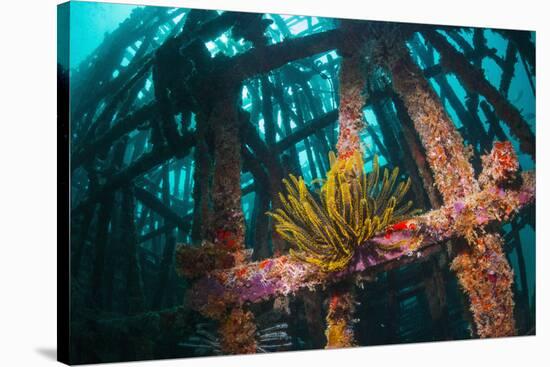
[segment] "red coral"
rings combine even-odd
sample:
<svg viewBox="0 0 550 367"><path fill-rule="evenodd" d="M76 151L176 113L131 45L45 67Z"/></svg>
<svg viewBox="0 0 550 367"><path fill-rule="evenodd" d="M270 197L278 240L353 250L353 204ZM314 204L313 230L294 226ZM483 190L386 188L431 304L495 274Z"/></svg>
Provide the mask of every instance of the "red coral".
<svg viewBox="0 0 550 367"><path fill-rule="evenodd" d="M498 185L505 183L514 179L519 168L519 162L512 145L508 140L503 142L495 142L492 150L489 154L482 157L483 168L483 172L479 179L483 186L486 186L492 182Z"/></svg>
<svg viewBox="0 0 550 367"><path fill-rule="evenodd" d="M260 262L259 267L260 269L264 269L271 261L270 259L267 259Z"/></svg>
<svg viewBox="0 0 550 367"><path fill-rule="evenodd" d="M390 239L393 232L398 231L403 231L407 230L414 231L418 228L416 226L414 223L410 223L407 221L402 221L388 227L386 230L384 237L386 239Z"/></svg>

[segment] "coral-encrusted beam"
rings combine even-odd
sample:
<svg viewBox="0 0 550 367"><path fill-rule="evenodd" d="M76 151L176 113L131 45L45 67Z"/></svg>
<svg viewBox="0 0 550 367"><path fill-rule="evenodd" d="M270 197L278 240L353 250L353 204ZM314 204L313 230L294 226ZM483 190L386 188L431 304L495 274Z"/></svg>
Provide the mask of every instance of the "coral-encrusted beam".
<svg viewBox="0 0 550 367"><path fill-rule="evenodd" d="M495 184L489 185L479 192L395 226L395 230L391 230L372 239L359 250L350 264L346 269L337 273L322 273L315 266L285 256L247 264L229 269L213 271L199 279L189 291L188 298L192 307L206 314L211 314L215 308L225 308L230 304L239 305L249 302L259 302L277 295L287 295L306 287L311 289L354 276L365 278L379 271L390 269L418 259L439 250L441 242L452 237L473 236L483 232L483 228L491 222L507 220L523 207L531 203L535 197L534 173L529 172L521 174L522 184L517 188L501 188ZM381 251L380 247L396 248L392 251Z"/></svg>
<svg viewBox="0 0 550 367"><path fill-rule="evenodd" d="M392 63L388 67L392 75L392 84L394 89L401 98L413 123L426 152L426 159L432 170L436 187L441 194L445 203L448 203L477 191L478 185L474 176L474 171L469 161L471 154L466 148L462 137L447 114L435 92L430 86L427 80L423 77L420 69L412 60L405 47L395 46L395 53L402 57L391 59Z"/></svg>

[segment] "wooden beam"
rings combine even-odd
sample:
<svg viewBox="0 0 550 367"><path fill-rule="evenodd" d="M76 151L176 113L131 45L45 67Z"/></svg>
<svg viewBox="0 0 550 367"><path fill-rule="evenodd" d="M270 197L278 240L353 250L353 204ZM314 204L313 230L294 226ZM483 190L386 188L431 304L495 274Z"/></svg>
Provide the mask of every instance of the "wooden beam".
<svg viewBox="0 0 550 367"><path fill-rule="evenodd" d="M140 202L163 217L166 221L171 222L178 226L178 227L184 231L188 231L190 228L190 221L184 217L182 217L164 204L162 201L145 189L136 186L134 189L136 197Z"/></svg>
<svg viewBox="0 0 550 367"><path fill-rule="evenodd" d="M282 139L276 143L274 150L275 152L280 153L311 135L320 129L324 128L338 120L338 110L333 110L309 122L301 129Z"/></svg>
<svg viewBox="0 0 550 367"><path fill-rule="evenodd" d="M241 55L234 57L228 66L233 72L232 79L241 81L259 74L265 73L271 70L276 69L292 61L301 59L332 50L336 49L342 38L342 33L337 29L297 38L289 39L284 42L266 46L261 46L254 49Z"/></svg>
<svg viewBox="0 0 550 367"><path fill-rule="evenodd" d="M427 40L439 51L442 65L450 72L455 73L461 81L466 89L484 96L493 106L498 117L504 121L509 127L511 131L519 140L521 150L530 155L535 161L535 137L528 124L523 118L518 109L514 106L494 87L489 82L485 77L483 71L470 64L463 54L459 52L440 34L436 31L432 30L426 30L422 33Z"/></svg>
<svg viewBox="0 0 550 367"><path fill-rule="evenodd" d="M173 222L168 222L170 223L167 223L155 230L153 230L139 237L137 241L138 243L142 243L152 239L158 236L166 234L173 230L177 225L177 224Z"/></svg>
<svg viewBox="0 0 550 367"><path fill-rule="evenodd" d="M145 153L135 162L107 178L106 182L90 193L86 199L85 199L72 209L72 215L76 215L90 205L102 199L105 195L122 187L141 175L156 167L171 158L176 157L180 158L188 154L195 143L195 134L192 132L188 132L181 138L181 142L177 150L174 151L167 146L161 146L147 153Z"/></svg>
<svg viewBox="0 0 550 367"><path fill-rule="evenodd" d="M71 169L73 170L93 159L98 151L107 148L117 140L126 134L131 132L154 116L156 105L154 101L141 107L132 113L114 123L113 127L108 130L93 141L80 148L72 155L71 164Z"/></svg>
<svg viewBox="0 0 550 367"><path fill-rule="evenodd" d="M521 56L527 63L532 70L531 70L534 75L536 74L536 51L535 46L533 42L531 42L531 31L505 30L495 30L504 36L514 43L519 52Z"/></svg>

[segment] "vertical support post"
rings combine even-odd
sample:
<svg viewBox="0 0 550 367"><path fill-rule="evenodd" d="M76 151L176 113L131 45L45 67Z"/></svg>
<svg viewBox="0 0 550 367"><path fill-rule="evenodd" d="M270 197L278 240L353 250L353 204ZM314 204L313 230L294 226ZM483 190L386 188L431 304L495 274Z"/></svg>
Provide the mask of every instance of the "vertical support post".
<svg viewBox="0 0 550 367"><path fill-rule="evenodd" d="M193 242L199 242L206 238L205 229L209 226L210 218L210 177L212 167L210 153L206 142L207 136L207 118L203 112L196 115L197 121L197 141L194 154L195 158L193 197L194 201L193 220L191 234L191 238ZM191 166L191 162L189 165L186 181L189 176Z"/></svg>
<svg viewBox="0 0 550 367"><path fill-rule="evenodd" d="M229 250L235 251L244 249L244 217L241 202L241 143L238 120L235 103L232 99L233 95L231 94L219 101L211 112L210 119L211 126L214 130L214 143L215 147L214 158L214 174L212 182L212 207L211 224L207 235L213 242L217 242L220 231L226 231L233 238Z"/></svg>
<svg viewBox="0 0 550 367"><path fill-rule="evenodd" d="M339 91L340 95L339 114L339 133L337 145L338 158L345 158L350 156L356 151L360 150L359 133L364 126L362 110L365 104L365 100L362 92L365 86L366 79L364 73L361 69L361 60L360 53L356 52L349 56L345 55L342 58L342 63L339 78Z"/></svg>
<svg viewBox="0 0 550 367"><path fill-rule="evenodd" d="M363 109L365 102L363 91L366 81L366 74L362 67L362 57L359 51L351 49L352 45L346 44L341 51L343 55L339 78L340 103L339 108L339 133L337 145L338 159L345 159L352 156L355 152L361 150L359 133L364 126L363 117ZM352 326L352 321L355 308L351 284L341 284L340 286L336 286L329 291L330 302L326 318L327 326L326 332L327 342L326 348L350 347L355 345L354 334Z"/></svg>
<svg viewBox="0 0 550 367"><path fill-rule="evenodd" d="M234 99L235 93L228 93L220 99L214 107L210 115L210 125L214 130L215 158L212 187L212 209L210 226L207 232L207 238L217 245L222 246L233 254L236 265L243 264L245 260L244 251L245 247L244 228L244 218L241 201L241 144L239 126L239 120ZM254 353L256 349L255 331L256 327L253 313L237 307L221 317L220 324L221 345L223 353L232 354Z"/></svg>
<svg viewBox="0 0 550 367"><path fill-rule="evenodd" d="M137 238L135 215L135 197L133 189L127 189L122 192L121 215L122 215L121 222L121 237L124 241L125 251L128 261L127 265L126 278L127 302L125 306L125 312L130 315L143 311L144 305L144 299L140 265L139 260Z"/></svg>
<svg viewBox="0 0 550 367"><path fill-rule="evenodd" d="M329 305L326 318L327 328L325 333L327 341L326 349L351 347L355 345L354 332L352 326L352 320L355 309L355 302L353 293L350 289L350 285L341 283L338 287L334 287L330 293Z"/></svg>

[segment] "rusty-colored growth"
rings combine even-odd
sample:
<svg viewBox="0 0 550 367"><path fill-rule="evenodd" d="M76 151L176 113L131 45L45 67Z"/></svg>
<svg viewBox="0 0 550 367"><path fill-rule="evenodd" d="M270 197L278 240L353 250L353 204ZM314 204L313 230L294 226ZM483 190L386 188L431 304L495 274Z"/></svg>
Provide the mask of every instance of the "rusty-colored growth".
<svg viewBox="0 0 550 367"><path fill-rule="evenodd" d="M513 314L514 306L512 289L513 273L501 247L502 240L498 234L487 234L478 239L474 245L457 255L453 261L451 268L456 272L459 282L469 297L471 310L476 324L477 333L481 338L511 336L516 335L515 322Z"/></svg>
<svg viewBox="0 0 550 367"><path fill-rule="evenodd" d="M354 299L351 293L347 291L334 290L330 298L328 310L326 318L327 326L325 333L327 340L326 349L351 347L355 345L351 318L354 313L355 309Z"/></svg>
<svg viewBox="0 0 550 367"><path fill-rule="evenodd" d="M249 311L245 311L241 308L234 308L231 312L221 323L219 331L221 337L220 340L220 345L224 353L231 354L250 354L255 353L257 349L256 336L256 326L254 320L254 315Z"/></svg>

